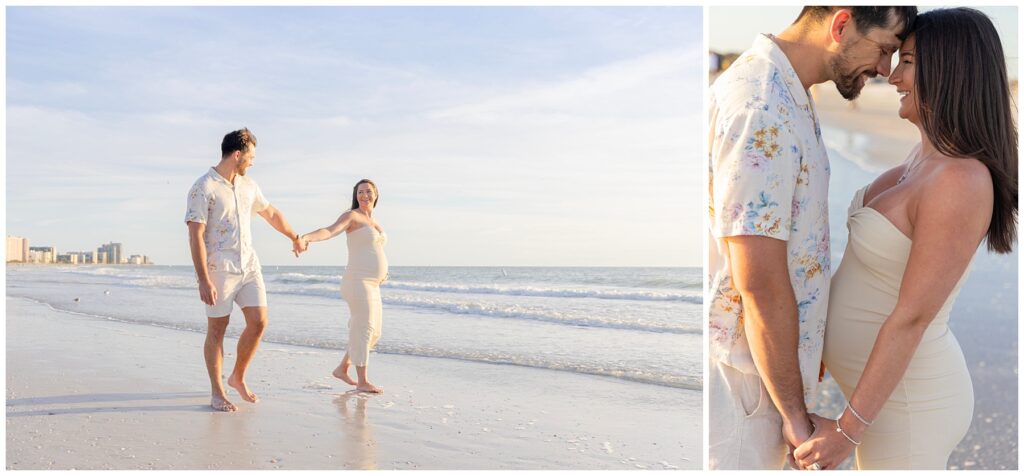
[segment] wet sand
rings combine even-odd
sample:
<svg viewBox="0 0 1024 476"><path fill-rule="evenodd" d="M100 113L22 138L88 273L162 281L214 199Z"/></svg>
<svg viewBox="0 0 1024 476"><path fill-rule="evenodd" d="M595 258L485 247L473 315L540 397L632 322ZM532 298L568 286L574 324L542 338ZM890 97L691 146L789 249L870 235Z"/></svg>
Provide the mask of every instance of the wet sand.
<svg viewBox="0 0 1024 476"><path fill-rule="evenodd" d="M229 394L241 410L230 414L211 411L205 369L200 351L204 337L199 333L109 321L57 311L27 299L7 298L7 469L692 469L701 468L701 398L698 392L553 371L408 356L373 354L372 379L386 389L383 395L354 394L346 384L329 376L339 356L335 352L277 344L262 345L248 374L250 386L263 400L257 404L243 403L233 391ZM226 339L226 364L233 364L234 339Z"/></svg>

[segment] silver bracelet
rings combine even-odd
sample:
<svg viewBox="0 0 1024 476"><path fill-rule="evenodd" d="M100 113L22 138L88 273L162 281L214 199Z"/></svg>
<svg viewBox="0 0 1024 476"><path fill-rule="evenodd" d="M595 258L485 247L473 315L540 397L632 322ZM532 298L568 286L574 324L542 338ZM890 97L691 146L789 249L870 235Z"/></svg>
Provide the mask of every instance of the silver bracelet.
<svg viewBox="0 0 1024 476"><path fill-rule="evenodd" d="M860 446L861 442L856 441L841 428L839 418L836 421L836 432L841 433L845 438L856 446Z"/></svg>
<svg viewBox="0 0 1024 476"><path fill-rule="evenodd" d="M869 426L874 422L869 422L864 418L853 408L851 403L848 400L847 405L847 407L854 416L862 423L867 426Z"/></svg>

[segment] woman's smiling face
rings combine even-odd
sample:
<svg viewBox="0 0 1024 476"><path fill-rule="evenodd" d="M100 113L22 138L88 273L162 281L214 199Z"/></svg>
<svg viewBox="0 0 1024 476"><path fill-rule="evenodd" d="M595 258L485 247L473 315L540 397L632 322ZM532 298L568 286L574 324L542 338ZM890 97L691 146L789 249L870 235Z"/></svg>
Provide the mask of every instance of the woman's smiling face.
<svg viewBox="0 0 1024 476"><path fill-rule="evenodd" d="M357 189L357 200L361 207L373 208L376 198L376 192L373 186L368 183L361 183Z"/></svg>
<svg viewBox="0 0 1024 476"><path fill-rule="evenodd" d="M910 35L903 43L900 48L897 66L890 75L888 82L896 87L900 96L899 116L915 124L919 124L920 119L918 111L916 88L915 39L914 35Z"/></svg>

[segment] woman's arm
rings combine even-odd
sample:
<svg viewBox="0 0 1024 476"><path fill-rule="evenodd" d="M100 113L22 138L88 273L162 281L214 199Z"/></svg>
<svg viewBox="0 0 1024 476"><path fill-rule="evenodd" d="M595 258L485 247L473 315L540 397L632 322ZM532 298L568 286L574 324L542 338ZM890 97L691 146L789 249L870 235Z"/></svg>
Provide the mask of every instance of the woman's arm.
<svg viewBox="0 0 1024 476"><path fill-rule="evenodd" d="M937 175L925 186L914 212L913 242L895 308L881 327L863 373L850 399L850 406L869 423L873 421L903 376L926 330L966 270L990 221L993 202L992 182L987 170L978 161L958 159L933 172ZM868 426L849 411L844 411L837 422L847 436L836 431L836 420L814 419L818 431L794 453L801 465L817 462L824 468L833 468L844 460L855 446L846 436L858 441Z"/></svg>
<svg viewBox="0 0 1024 476"><path fill-rule="evenodd" d="M302 236L303 239L309 242L323 241L334 237L346 230L353 220L351 210L341 214L334 223L326 227L315 230Z"/></svg>

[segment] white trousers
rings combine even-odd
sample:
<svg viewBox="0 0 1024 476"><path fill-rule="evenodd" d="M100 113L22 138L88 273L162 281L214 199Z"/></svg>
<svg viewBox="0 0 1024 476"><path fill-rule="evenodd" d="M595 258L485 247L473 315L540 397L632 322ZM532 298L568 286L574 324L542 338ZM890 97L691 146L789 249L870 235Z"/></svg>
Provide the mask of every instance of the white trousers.
<svg viewBox="0 0 1024 476"><path fill-rule="evenodd" d="M709 470L779 470L785 466L787 448L782 433L782 419L759 376L742 373L733 367L711 360L709 364L709 379L705 387L709 394Z"/></svg>

